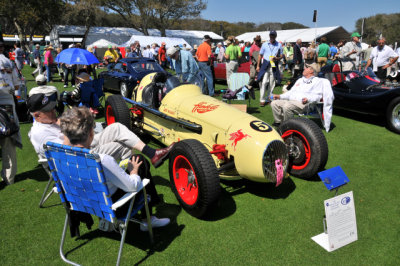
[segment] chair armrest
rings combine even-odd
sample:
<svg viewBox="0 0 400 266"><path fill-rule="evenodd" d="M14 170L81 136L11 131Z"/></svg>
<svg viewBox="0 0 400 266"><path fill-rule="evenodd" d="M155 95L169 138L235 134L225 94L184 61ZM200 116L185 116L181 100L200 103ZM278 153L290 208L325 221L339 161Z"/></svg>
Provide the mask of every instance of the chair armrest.
<svg viewBox="0 0 400 266"><path fill-rule="evenodd" d="M144 187L150 183L150 181L149 179L145 179L143 180L142 181L142 186L138 191L134 192L128 192L123 196L116 202L111 206L112 210L116 211L115 210L122 206L130 200L135 197L138 192L144 188L142 187Z"/></svg>
<svg viewBox="0 0 400 266"><path fill-rule="evenodd" d="M47 163L49 161L45 158L39 158L38 161L38 163L43 164L43 163Z"/></svg>

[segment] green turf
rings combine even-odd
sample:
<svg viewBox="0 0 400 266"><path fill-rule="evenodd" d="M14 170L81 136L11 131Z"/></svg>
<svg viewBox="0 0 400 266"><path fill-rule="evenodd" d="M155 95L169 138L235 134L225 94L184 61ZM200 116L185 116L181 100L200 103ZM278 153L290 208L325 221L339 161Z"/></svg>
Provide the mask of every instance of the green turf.
<svg viewBox="0 0 400 266"><path fill-rule="evenodd" d="M156 209L157 216L172 218L172 224L165 228L155 230L155 245L151 248L147 234L140 231L138 225L130 223L122 260L123 265L142 263L148 265L360 265L398 265L400 261L400 210L399 189L400 165L397 158L400 137L382 126L382 119L341 112L339 116L336 111L332 119L335 128L325 135L329 146L328 168L340 165L351 180L340 192L354 191L359 240L330 254L312 241L311 237L322 232L323 201L332 196L319 181L311 181L290 177L277 189L271 184L258 184L244 180L221 183L222 195L218 206L205 221L193 218L180 207L169 187L168 162L157 169L152 169L159 193L163 195L165 203ZM22 124L21 129L24 148L18 151L18 174L14 185L0 188L0 265L64 265L58 252L65 212L57 196L52 196L42 209L37 207L48 178L45 173L37 164L37 157L26 135L32 124ZM87 265L111 265L115 263L119 245L119 234L103 233L97 229L98 222L95 218L94 228L90 231L81 225L81 237L75 240L67 236L65 248L68 259ZM249 110L255 116L272 124L271 107L260 108L257 101L252 101ZM32 88L34 84L30 75L31 69L26 66L23 71L28 80L28 87ZM52 84L63 90L61 82L57 81ZM226 88L224 84L218 84L216 89Z"/></svg>

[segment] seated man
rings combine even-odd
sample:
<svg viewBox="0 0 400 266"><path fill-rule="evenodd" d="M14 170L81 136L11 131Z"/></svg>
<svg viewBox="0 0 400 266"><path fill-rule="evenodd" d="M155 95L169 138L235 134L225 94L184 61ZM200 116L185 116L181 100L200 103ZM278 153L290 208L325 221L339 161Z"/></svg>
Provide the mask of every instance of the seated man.
<svg viewBox="0 0 400 266"><path fill-rule="evenodd" d="M44 152L43 145L49 141L57 143L63 143L64 136L60 129L59 122L56 116L56 112L55 107L57 103L58 92L55 87L50 86L48 87L38 87L34 88L30 91L27 106L35 120L31 129L28 135L38 155L44 158ZM149 158L151 158L152 164L156 167L160 166L172 148L173 144L166 148L156 150L146 145L132 132L126 127L119 123L115 123L105 128L103 131L95 135L90 146L93 152L103 154L107 154L115 158L116 160L130 158L132 149L140 151Z"/></svg>
<svg viewBox="0 0 400 266"><path fill-rule="evenodd" d="M128 168L129 174L126 173L117 163L115 159L108 155L100 152L99 154L110 194L114 203L127 192L135 192L141 185L141 178L147 178L151 180L148 191L152 199L157 198L158 196L149 171L142 171L143 176L138 175L140 166L149 170L149 164L145 159L135 155L130 159ZM64 140L63 144L75 147L90 148L95 138L94 128L95 124L94 118L88 108L84 107L74 107L64 112L60 119L60 125L61 131L64 135ZM155 216L151 216L151 221L152 227L161 227L169 224L170 220L167 218L159 219ZM117 218L126 214L130 204L126 204L117 210ZM147 224L141 224L140 228L143 232L148 230ZM149 206L150 215L152 208L153 200L151 200ZM142 217L145 221L145 212L142 210Z"/></svg>
<svg viewBox="0 0 400 266"><path fill-rule="evenodd" d="M327 79L315 77L316 73L312 67L308 67L304 69L302 78L298 79L291 89L291 90L279 95L273 95L274 100L271 104L274 118L274 125L278 126L281 122L292 118L294 114L303 113L308 108L308 104L320 102L323 98L324 107L323 108L325 127L326 131L329 131L332 114L332 105L334 97L330 82Z"/></svg>

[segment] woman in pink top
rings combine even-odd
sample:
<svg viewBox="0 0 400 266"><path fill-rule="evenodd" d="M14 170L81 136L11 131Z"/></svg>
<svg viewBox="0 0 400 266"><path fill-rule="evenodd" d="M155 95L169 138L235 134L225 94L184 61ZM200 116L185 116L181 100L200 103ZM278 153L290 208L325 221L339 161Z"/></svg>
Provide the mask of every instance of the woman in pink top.
<svg viewBox="0 0 400 266"><path fill-rule="evenodd" d="M52 45L48 46L45 53L44 64L46 68L47 80L47 82L50 82L51 80L51 66L53 65L54 61L52 54L53 47L51 46Z"/></svg>

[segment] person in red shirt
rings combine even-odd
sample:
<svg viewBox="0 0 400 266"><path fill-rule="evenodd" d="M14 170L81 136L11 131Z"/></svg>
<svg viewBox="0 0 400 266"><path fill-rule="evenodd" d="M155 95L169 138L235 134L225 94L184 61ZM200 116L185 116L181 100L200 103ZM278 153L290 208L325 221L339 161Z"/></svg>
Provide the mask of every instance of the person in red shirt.
<svg viewBox="0 0 400 266"><path fill-rule="evenodd" d="M165 49L166 43L164 42L162 42L160 49L159 47L158 56L158 60L160 65L165 69L166 69L167 65L166 51L166 47Z"/></svg>
<svg viewBox="0 0 400 266"><path fill-rule="evenodd" d="M210 66L211 64L211 54L212 56L211 45L212 40L209 35L205 35L204 38L204 42L201 44L199 46L196 53L196 57L198 61L198 64L200 69L203 73L206 78L207 81L208 93L210 96L214 96L214 92L213 79L212 71ZM204 87L203 92L203 94L207 94Z"/></svg>
<svg viewBox="0 0 400 266"><path fill-rule="evenodd" d="M258 35L254 38L254 41L250 48L249 53L251 63L250 66L250 79L248 85L249 90L251 90L253 88L257 72L256 74L257 59L261 46L261 37L262 36ZM253 55L254 52L254 57Z"/></svg>

